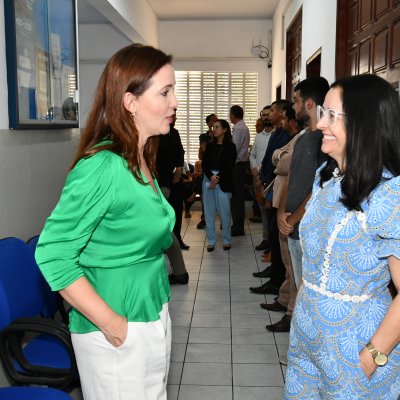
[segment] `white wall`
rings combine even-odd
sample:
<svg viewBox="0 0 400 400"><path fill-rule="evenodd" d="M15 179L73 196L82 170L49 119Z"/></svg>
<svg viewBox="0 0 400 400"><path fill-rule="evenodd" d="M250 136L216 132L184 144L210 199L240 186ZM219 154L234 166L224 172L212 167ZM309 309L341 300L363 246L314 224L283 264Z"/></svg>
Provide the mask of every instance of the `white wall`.
<svg viewBox="0 0 400 400"><path fill-rule="evenodd" d="M78 28L79 36L79 81L80 103L80 126L85 127L87 116L91 106L98 81L108 59L117 51L121 48L127 46L133 42L122 34L110 24L79 24Z"/></svg>
<svg viewBox="0 0 400 400"><path fill-rule="evenodd" d="M159 43L158 28L158 19L146 0L107 0L115 9L129 24L140 36L142 39L140 42L157 47ZM117 27L120 24L111 20Z"/></svg>
<svg viewBox="0 0 400 400"><path fill-rule="evenodd" d="M302 5L302 43L301 66L301 79L306 79L306 64L308 59L320 48L322 49L321 56L321 76L324 76L331 84L335 79L336 27L337 0L326 0L322 1L318 0L287 0L281 1L273 19L273 66L272 70L271 95L272 99L275 100L275 88L282 82L282 96L286 91L286 79L285 75L286 57L286 33L288 28ZM284 43L282 47L282 35Z"/></svg>
<svg viewBox="0 0 400 400"><path fill-rule="evenodd" d="M259 73L259 90L258 105L260 109L270 102L270 92L271 70L267 68L267 61L252 55L251 50L253 42L258 45L261 39L261 44L268 47L269 33L272 29L272 20L233 20L228 21L216 20L192 20L188 21L160 21L159 25L160 41L160 49L174 56L176 70L216 71L254 71Z"/></svg>
<svg viewBox="0 0 400 400"><path fill-rule="evenodd" d="M79 130L24 131L16 131L0 130L0 237L15 236L26 239L40 232L46 219L57 202L68 171L79 136Z"/></svg>
<svg viewBox="0 0 400 400"><path fill-rule="evenodd" d="M158 19L146 0L86 0L101 13L123 34L132 41L143 43L158 47Z"/></svg>
<svg viewBox="0 0 400 400"><path fill-rule="evenodd" d="M302 56L302 70L301 75L303 80L306 76L306 61L321 47L322 51L321 56L321 76L325 77L331 84L335 79L336 42L336 28L337 0L325 0L322 2L319 0L305 0L303 6L303 26L302 37L303 41Z"/></svg>

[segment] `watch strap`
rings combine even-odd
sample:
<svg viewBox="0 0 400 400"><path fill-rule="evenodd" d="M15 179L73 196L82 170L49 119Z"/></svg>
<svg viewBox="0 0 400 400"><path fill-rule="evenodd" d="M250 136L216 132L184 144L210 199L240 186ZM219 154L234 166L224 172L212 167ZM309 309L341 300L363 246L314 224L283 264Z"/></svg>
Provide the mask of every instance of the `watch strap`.
<svg viewBox="0 0 400 400"><path fill-rule="evenodd" d="M384 353L379 352L371 342L370 340L366 345L366 347L370 353L376 365L381 366L383 366L387 364L388 360L388 356Z"/></svg>
<svg viewBox="0 0 400 400"><path fill-rule="evenodd" d="M377 349L375 347L370 340L366 345L366 347L372 356L373 357L377 355L378 353Z"/></svg>

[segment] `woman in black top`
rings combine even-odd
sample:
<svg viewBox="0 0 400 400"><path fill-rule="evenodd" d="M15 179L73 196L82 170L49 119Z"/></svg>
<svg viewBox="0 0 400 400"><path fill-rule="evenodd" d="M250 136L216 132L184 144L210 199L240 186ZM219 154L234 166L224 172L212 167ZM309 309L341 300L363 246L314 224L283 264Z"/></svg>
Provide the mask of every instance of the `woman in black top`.
<svg viewBox="0 0 400 400"><path fill-rule="evenodd" d="M231 216L230 203L233 187L233 179L232 174L236 159L236 148L232 141L231 129L229 123L225 120L220 119L215 122L213 127L214 139L213 143L208 143L205 152L203 156L202 165L204 173L203 186L203 198L205 219L206 223L207 251L213 251L216 242L215 223L215 215L218 211L222 225L223 239L223 249L228 251L231 247Z"/></svg>

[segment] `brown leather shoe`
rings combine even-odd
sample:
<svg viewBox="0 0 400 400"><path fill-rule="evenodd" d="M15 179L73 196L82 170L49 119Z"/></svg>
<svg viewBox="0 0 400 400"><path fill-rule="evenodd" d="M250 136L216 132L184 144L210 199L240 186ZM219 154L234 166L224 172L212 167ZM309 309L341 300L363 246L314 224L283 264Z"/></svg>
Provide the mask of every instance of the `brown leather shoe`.
<svg viewBox="0 0 400 400"><path fill-rule="evenodd" d="M290 330L291 316L285 315L284 315L282 319L276 323L271 325L267 325L266 328L268 330L274 332L289 332Z"/></svg>
<svg viewBox="0 0 400 400"><path fill-rule="evenodd" d="M279 303L280 302L275 301L275 302L271 304L262 303L261 302L260 307L268 311L281 312L286 312L287 310L288 309Z"/></svg>

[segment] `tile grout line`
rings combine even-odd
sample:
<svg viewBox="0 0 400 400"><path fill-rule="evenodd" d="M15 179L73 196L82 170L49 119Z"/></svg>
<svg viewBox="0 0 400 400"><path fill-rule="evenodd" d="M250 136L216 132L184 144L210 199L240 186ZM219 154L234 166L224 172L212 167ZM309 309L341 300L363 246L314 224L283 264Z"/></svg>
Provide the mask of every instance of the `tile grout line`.
<svg viewBox="0 0 400 400"><path fill-rule="evenodd" d="M273 332L274 343L275 345L275 349L277 353L278 357L278 365L281 371L283 379L284 384L285 382L285 375L284 371L283 366L279 361L279 357L280 355L277 341L276 332ZM271 314L269 310L268 312L268 315L269 323L272 324ZM253 249L255 254L257 254L254 246L254 242L253 244ZM264 295L264 298L267 304L267 302L266 295ZM258 260L256 260L257 262L257 267L258 265Z"/></svg>
<svg viewBox="0 0 400 400"><path fill-rule="evenodd" d="M229 254L228 255L228 266L229 292L229 297L230 317L230 326L231 346L230 345L231 353L231 371L232 377L231 381L232 385L231 388L232 400L234 400L234 381L233 360L233 333L232 312L232 306L231 285L231 255L230 250L228 250Z"/></svg>
<svg viewBox="0 0 400 400"><path fill-rule="evenodd" d="M177 400L179 400L179 395L182 383L183 372L184 370L187 351L189 343L189 339L192 326L192 322L194 313L194 309L196 301L197 294L200 277L201 269L204 256L206 237L204 240L203 246L203 250L201 258L199 271L197 280L195 293L191 315L189 326L189 328L183 360L181 373L178 387ZM188 228L190 223L191 223L192 219L190 217L190 221L187 225L184 235L186 234ZM190 281L190 276L189 279Z"/></svg>

